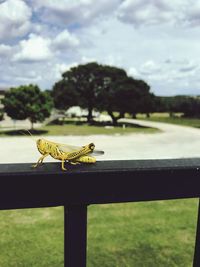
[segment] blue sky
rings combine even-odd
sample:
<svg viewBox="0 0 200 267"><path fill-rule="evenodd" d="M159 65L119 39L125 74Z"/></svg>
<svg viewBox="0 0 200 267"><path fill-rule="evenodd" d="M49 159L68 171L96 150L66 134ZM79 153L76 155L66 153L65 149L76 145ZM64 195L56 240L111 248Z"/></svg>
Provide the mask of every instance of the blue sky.
<svg viewBox="0 0 200 267"><path fill-rule="evenodd" d="M36 83L43 89L51 89L54 83L60 79L63 72L76 65L93 61L124 68L130 76L144 80L151 86L151 90L157 95L200 94L200 0L175 0L171 1L163 0L98 0L42 0L0 0L0 87L17 86L23 84Z"/></svg>

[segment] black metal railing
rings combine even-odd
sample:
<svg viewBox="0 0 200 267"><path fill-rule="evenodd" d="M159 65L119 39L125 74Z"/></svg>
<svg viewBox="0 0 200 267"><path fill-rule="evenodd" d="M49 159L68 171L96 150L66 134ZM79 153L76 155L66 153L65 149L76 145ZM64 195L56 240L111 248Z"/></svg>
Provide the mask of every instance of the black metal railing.
<svg viewBox="0 0 200 267"><path fill-rule="evenodd" d="M143 160L109 161L101 161L91 165L68 166L68 171L63 172L59 163L47 163L36 169L32 169L30 164L0 164L0 209L11 209L62 206L64 206L65 226L65 266L70 267L86 267L87 227L87 205L93 204L128 202L190 198L200 198L200 159L194 158L192 159ZM200 267L200 218L198 214L197 230L193 266Z"/></svg>

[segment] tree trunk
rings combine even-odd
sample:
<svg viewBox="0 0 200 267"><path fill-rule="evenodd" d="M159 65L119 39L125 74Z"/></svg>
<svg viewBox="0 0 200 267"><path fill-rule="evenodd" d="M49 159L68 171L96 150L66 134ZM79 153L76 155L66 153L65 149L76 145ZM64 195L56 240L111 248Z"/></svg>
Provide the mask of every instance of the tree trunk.
<svg viewBox="0 0 200 267"><path fill-rule="evenodd" d="M31 124L31 130L34 130L34 123L31 121L30 120Z"/></svg>
<svg viewBox="0 0 200 267"><path fill-rule="evenodd" d="M150 118L150 113L148 111L146 114L146 118Z"/></svg>
<svg viewBox="0 0 200 267"><path fill-rule="evenodd" d="M120 112L119 118L124 118L125 116L125 112Z"/></svg>
<svg viewBox="0 0 200 267"><path fill-rule="evenodd" d="M92 122L92 109L93 111L92 107L89 107L88 109L87 122L90 123Z"/></svg>
<svg viewBox="0 0 200 267"><path fill-rule="evenodd" d="M136 119L136 113L132 113L132 118L135 119Z"/></svg>
<svg viewBox="0 0 200 267"><path fill-rule="evenodd" d="M111 117L112 118L113 126L117 126L119 124L117 123L118 117L115 117L113 113L110 111L108 111L108 113Z"/></svg>

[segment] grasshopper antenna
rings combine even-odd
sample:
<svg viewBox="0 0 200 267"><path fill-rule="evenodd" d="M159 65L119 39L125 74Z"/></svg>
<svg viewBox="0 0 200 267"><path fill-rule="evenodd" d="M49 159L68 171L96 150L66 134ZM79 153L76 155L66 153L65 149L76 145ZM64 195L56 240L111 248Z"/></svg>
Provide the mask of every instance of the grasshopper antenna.
<svg viewBox="0 0 200 267"><path fill-rule="evenodd" d="M23 130L26 131L30 134L29 135L25 134L22 130L21 133L26 136L30 136L32 140L34 140L35 143L36 141L36 140L33 136L29 130L25 129Z"/></svg>

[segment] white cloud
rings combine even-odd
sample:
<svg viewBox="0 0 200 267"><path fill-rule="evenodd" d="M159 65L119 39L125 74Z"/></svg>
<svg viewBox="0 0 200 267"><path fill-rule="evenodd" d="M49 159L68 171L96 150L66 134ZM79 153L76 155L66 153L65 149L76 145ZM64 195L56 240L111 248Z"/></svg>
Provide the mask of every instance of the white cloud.
<svg viewBox="0 0 200 267"><path fill-rule="evenodd" d="M31 2L35 10L40 10L40 15L41 19L47 22L51 21L52 22L57 23L61 25L70 25L77 24L81 25L90 24L92 20L96 20L96 18L104 16L109 13L115 11L115 10L120 2L120 0L108 0L110 1L104 0L99 1L93 0L78 0L74 1L66 0L59 1L51 0L46 0L40 1L41 0L36 0Z"/></svg>
<svg viewBox="0 0 200 267"><path fill-rule="evenodd" d="M182 59L168 59L164 61L162 68L164 71L169 73L172 79L174 79L187 78L193 76L199 76L200 66L200 60L199 62L196 60L192 59L188 59L184 57L180 58Z"/></svg>
<svg viewBox="0 0 200 267"><path fill-rule="evenodd" d="M162 0L148 0L150 1L142 0L126 0L121 3L118 9L117 14L118 12L118 17L121 21L132 24L137 27L142 25L144 26L166 24L171 24L171 25L175 24L180 26L180 23L184 24L185 23L187 11L190 6L189 0L176 0L172 1Z"/></svg>
<svg viewBox="0 0 200 267"><path fill-rule="evenodd" d="M96 62L97 61L95 57L92 57L82 56L81 60L81 64L85 64L91 62Z"/></svg>
<svg viewBox="0 0 200 267"><path fill-rule="evenodd" d="M140 70L139 70L141 74L148 75L150 75L156 72L156 73L160 71L160 66L157 65L154 61L150 60L148 61L143 64L142 65L140 68Z"/></svg>
<svg viewBox="0 0 200 267"><path fill-rule="evenodd" d="M67 71L71 68L76 66L79 64L75 62L74 62L70 64L58 63L56 64L54 68L55 78L56 80L60 80L62 78L62 74Z"/></svg>
<svg viewBox="0 0 200 267"><path fill-rule="evenodd" d="M31 25L30 21L32 13L30 8L21 0L8 0L0 4L0 40L10 39L13 38L25 35L28 31L29 30Z"/></svg>
<svg viewBox="0 0 200 267"><path fill-rule="evenodd" d="M138 70L134 67L130 67L127 72L128 76L132 76L134 78L138 78L136 77L140 76Z"/></svg>
<svg viewBox="0 0 200 267"><path fill-rule="evenodd" d="M6 57L10 55L11 55L12 49L12 47L8 45L0 44L0 57Z"/></svg>
<svg viewBox="0 0 200 267"><path fill-rule="evenodd" d="M199 64L193 60L184 60L181 65L179 69L180 72L190 73L196 71L197 69L198 67L199 69Z"/></svg>
<svg viewBox="0 0 200 267"><path fill-rule="evenodd" d="M16 76L15 80L17 83L24 84L28 84L32 83L34 84L42 81L42 76L40 75L32 77L21 75L23 76Z"/></svg>
<svg viewBox="0 0 200 267"><path fill-rule="evenodd" d="M51 40L34 34L30 34L28 40L21 40L19 46L20 46L20 50L13 58L14 61L41 61L49 59L52 57L52 53L50 49L51 41Z"/></svg>
<svg viewBox="0 0 200 267"><path fill-rule="evenodd" d="M76 48L80 44L79 40L75 35L70 33L68 30L65 30L63 31L57 35L55 39L54 39L52 43L55 48L59 50L66 50L70 48Z"/></svg>
<svg viewBox="0 0 200 267"><path fill-rule="evenodd" d="M199 33L200 17L200 0L176 0L172 1L162 0L103 0L99 1L91 0L78 0L74 1L66 0L8 0L0 2L0 48L0 69L1 75L0 84L17 85L36 81L41 88L51 88L54 83L61 79L61 74L75 65L96 61L102 64L113 65L127 70L128 75L145 80L156 94L175 94L183 92L190 92L189 88L193 88L193 92L199 93L200 75L200 52L199 47L200 37Z"/></svg>
<svg viewBox="0 0 200 267"><path fill-rule="evenodd" d="M149 0L151 1L139 0L124 0L118 10L118 17L124 22L131 23L135 25L136 26L138 26L142 24L156 24L166 22L170 20L171 20L171 9L170 9L168 4L163 1L157 1Z"/></svg>
<svg viewBox="0 0 200 267"><path fill-rule="evenodd" d="M192 4L188 5L187 9L184 10L184 19L185 23L189 26L200 26L200 1L198 0L195 1L190 3Z"/></svg>
<svg viewBox="0 0 200 267"><path fill-rule="evenodd" d="M133 71L134 69L137 74L136 78L144 79L147 83L151 85L154 93L158 95L171 95L182 94L180 93L186 94L197 93L199 89L200 75L200 62L183 58L181 59L169 59L162 61L158 62L148 61L141 65L137 69L133 67ZM143 71L145 66L145 72ZM133 77L135 77L134 74L133 72Z"/></svg>

